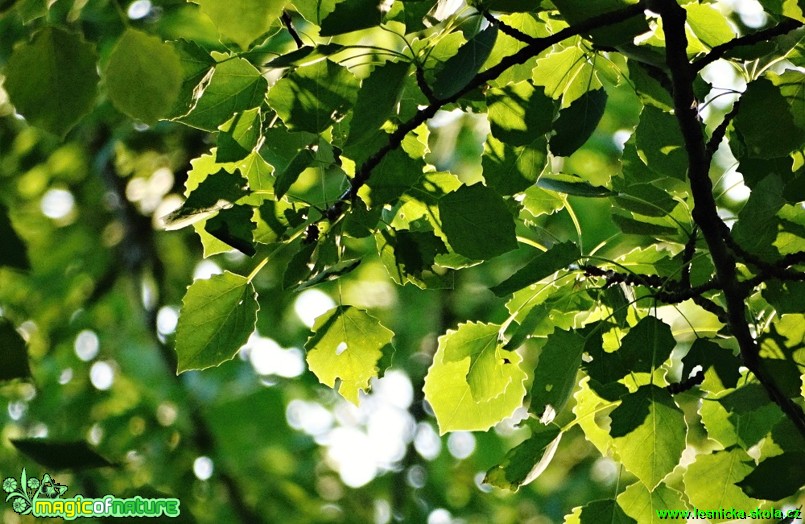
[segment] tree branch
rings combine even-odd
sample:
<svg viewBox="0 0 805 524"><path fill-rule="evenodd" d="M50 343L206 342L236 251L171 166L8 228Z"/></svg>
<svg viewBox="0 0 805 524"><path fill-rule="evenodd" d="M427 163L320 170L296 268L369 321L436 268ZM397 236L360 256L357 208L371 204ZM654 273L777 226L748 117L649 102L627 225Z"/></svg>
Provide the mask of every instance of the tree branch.
<svg viewBox="0 0 805 524"><path fill-rule="evenodd" d="M332 222L344 212L345 205L357 196L358 191L368 180L373 170L387 154L399 147L406 135L431 118L443 107L456 101L467 94L499 76L513 66L523 63L553 45L573 36L577 36L598 28L618 23L643 13L644 9L642 2L619 10L592 17L578 24L566 28L548 37L539 38L519 51L502 59L498 64L477 74L459 91L448 97L431 103L426 107L421 109L410 119L402 124L388 136L387 143L365 161L356 171L350 182L350 186L325 213L325 217Z"/></svg>
<svg viewBox="0 0 805 524"><path fill-rule="evenodd" d="M291 16L287 12L283 12L281 19L297 46L297 48L301 48L305 45L300 36L297 32L293 24Z"/></svg>
<svg viewBox="0 0 805 524"><path fill-rule="evenodd" d="M487 11L482 11L482 14L487 21L492 25L497 27L504 34L526 44L535 44L539 39L526 34L519 30L510 26L493 16Z"/></svg>
<svg viewBox="0 0 805 524"><path fill-rule="evenodd" d="M741 46L750 45L769 40L775 37L783 35L804 25L796 20L786 18L784 21L775 26L740 37L736 38L725 43L712 48L708 54L692 62L691 67L692 72L696 73L709 64L721 58L730 51Z"/></svg>
<svg viewBox="0 0 805 524"><path fill-rule="evenodd" d="M706 155L709 163L718 148L726 133L728 127L737 114L740 106L740 99L737 99L733 105L732 109L727 113L719 124L714 130L706 145Z"/></svg>
<svg viewBox="0 0 805 524"><path fill-rule="evenodd" d="M692 87L696 72L708 62L700 60L698 70L689 62L686 54L687 42L685 30L686 12L675 0L657 0L652 3L652 10L658 12L662 18L666 41L666 62L671 72L675 115L681 130L688 155L688 173L694 204L692 216L700 228L709 248L716 272L716 276L725 298L728 325L739 346L743 363L758 379L771 399L784 411L805 438L805 412L782 392L760 358L758 345L752 335L746 317L745 302L747 291L737 278L735 261L728 248L721 232L725 226L718 213L713 194L713 186L708 174L710 164L701 123L698 118L697 103ZM723 46L721 50L708 56L720 56L735 45L728 48Z"/></svg>

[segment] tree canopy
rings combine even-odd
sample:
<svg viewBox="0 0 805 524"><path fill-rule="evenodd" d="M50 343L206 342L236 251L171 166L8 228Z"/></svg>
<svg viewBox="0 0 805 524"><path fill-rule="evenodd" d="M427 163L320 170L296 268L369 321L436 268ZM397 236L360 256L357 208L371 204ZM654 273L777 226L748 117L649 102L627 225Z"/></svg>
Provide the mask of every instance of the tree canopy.
<svg viewBox="0 0 805 524"><path fill-rule="evenodd" d="M15 482L22 467L51 474L75 493L177 497L189 522L568 522L656 522L664 510L801 509L805 460L805 1L546 0L369 0L133 0L0 0L0 392L8 403L0 435L0 471ZM15 522L28 505L0 507L3 522Z"/></svg>

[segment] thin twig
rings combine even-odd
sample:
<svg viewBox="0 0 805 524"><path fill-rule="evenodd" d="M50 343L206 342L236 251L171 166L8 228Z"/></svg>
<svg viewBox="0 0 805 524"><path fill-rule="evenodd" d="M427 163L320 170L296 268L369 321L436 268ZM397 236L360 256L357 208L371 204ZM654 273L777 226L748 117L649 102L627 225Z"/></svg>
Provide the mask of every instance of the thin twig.
<svg viewBox="0 0 805 524"><path fill-rule="evenodd" d="M528 44L533 44L540 39L531 36L505 23L491 15L488 11L483 11L482 14L487 21L492 25L497 27L501 32L521 42Z"/></svg>
<svg viewBox="0 0 805 524"><path fill-rule="evenodd" d="M797 20L786 18L784 21L775 26L759 31L739 37L712 48L708 54L692 62L691 67L691 72L696 73L709 64L721 58L730 51L741 46L750 45L769 40L775 37L783 35L793 30L803 26L803 24Z"/></svg>
<svg viewBox="0 0 805 524"><path fill-rule="evenodd" d="M732 109L727 113L719 124L714 130L706 145L706 154L709 163L718 148L726 133L728 127L739 111L740 99L739 99L734 102Z"/></svg>
<svg viewBox="0 0 805 524"><path fill-rule="evenodd" d="M285 25L289 33L295 42L298 48L304 47L304 43L294 27L290 14L286 12L283 12L281 19Z"/></svg>

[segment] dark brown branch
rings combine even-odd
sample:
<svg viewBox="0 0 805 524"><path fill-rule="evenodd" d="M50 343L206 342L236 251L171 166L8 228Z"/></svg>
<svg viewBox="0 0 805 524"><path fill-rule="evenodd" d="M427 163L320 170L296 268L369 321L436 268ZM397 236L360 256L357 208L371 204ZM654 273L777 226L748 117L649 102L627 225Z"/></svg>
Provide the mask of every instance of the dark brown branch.
<svg viewBox="0 0 805 524"><path fill-rule="evenodd" d="M778 25L769 28L736 38L725 43L712 48L708 54L694 61L691 65L692 72L696 73L709 64L721 58L730 51L741 46L750 45L769 40L775 37L783 35L804 25L800 22L793 19L786 19Z"/></svg>
<svg viewBox="0 0 805 524"><path fill-rule="evenodd" d="M281 19L297 46L297 48L301 48L305 45L295 28L293 24L291 16L287 12L283 12Z"/></svg>
<svg viewBox="0 0 805 524"><path fill-rule="evenodd" d="M720 306L711 300L698 294L697 296L690 297L694 303L703 309L715 315L722 324L728 324L729 319L726 311Z"/></svg>
<svg viewBox="0 0 805 524"><path fill-rule="evenodd" d="M428 84L424 76L424 71L421 67L417 66L415 73L417 84L420 89L427 99L430 104L438 104L439 101Z"/></svg>
<svg viewBox="0 0 805 524"><path fill-rule="evenodd" d="M519 51L502 59L494 66L477 74L462 89L450 96L432 103L421 109L410 119L399 126L388 138L387 143L365 161L356 171L350 182L350 186L326 212L324 216L332 222L342 214L347 203L356 197L359 190L368 180L373 170L387 154L399 147L406 135L431 118L443 107L456 101L467 94L499 76L514 65L521 64L553 45L571 37L587 33L598 28L615 24L644 13L643 2L619 10L592 17L578 24L566 28L548 37L539 38Z"/></svg>
<svg viewBox="0 0 805 524"><path fill-rule="evenodd" d="M492 25L497 27L502 33L526 44L533 44L539 40L539 39L526 34L519 30L510 26L493 16L487 11L483 11L482 14L487 21Z"/></svg>
<svg viewBox="0 0 805 524"><path fill-rule="evenodd" d="M698 116L696 99L692 88L695 75L705 62L699 60L698 69L689 62L686 54L687 42L685 30L686 12L675 0L657 0L652 3L652 10L658 12L662 18L666 41L666 62L671 73L675 114L683 136L688 156L688 173L694 204L692 215L707 242L715 268L718 282L724 294L729 327L739 346L743 363L758 379L771 399L784 411L805 439L805 412L782 392L760 358L758 345L752 335L746 316L745 301L748 291L738 280L734 261L721 232L725 226L718 214L713 194L713 186L708 173L710 164L701 123ZM710 53L706 58L721 55L733 46Z"/></svg>

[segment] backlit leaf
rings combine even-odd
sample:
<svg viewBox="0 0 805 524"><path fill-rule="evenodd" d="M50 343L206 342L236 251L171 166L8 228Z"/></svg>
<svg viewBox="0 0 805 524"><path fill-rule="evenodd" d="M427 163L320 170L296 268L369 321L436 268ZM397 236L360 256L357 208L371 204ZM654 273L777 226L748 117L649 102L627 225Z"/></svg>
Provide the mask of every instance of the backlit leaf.
<svg viewBox="0 0 805 524"><path fill-rule="evenodd" d="M358 406L360 390L368 392L370 387L370 380L379 376L382 372L378 365L384 355L384 348L390 347L394 333L365 311L351 306L338 306L317 318L312 328L313 333L306 343L307 361L311 371L316 375L320 382L333 388L338 384L337 390L346 399Z"/></svg>
<svg viewBox="0 0 805 524"><path fill-rule="evenodd" d="M506 280L491 289L497 296L505 296L534 283L538 282L544 278L567 266L579 258L580 254L577 246L571 242L563 242L553 246L546 252L539 254L531 261Z"/></svg>
<svg viewBox="0 0 805 524"><path fill-rule="evenodd" d="M682 511L688 509L682 498L681 493L663 484L659 485L652 490L650 490L640 482L635 482L627 487L616 499L619 505L627 515L641 523L652 524L660 524L669 519L660 517L658 512L665 510L677 510Z"/></svg>
<svg viewBox="0 0 805 524"><path fill-rule="evenodd" d="M463 186L441 198L438 205L443 229L453 249L458 253L472 259L482 260L494 257L517 248L514 220L501 197L494 191L480 184L469 186Z"/></svg>
<svg viewBox="0 0 805 524"><path fill-rule="evenodd" d="M432 87L433 93L440 98L446 98L455 94L465 87L479 70L489 55L496 40L498 31L497 26L491 25L475 35L459 48L458 52L444 63L442 69L438 71Z"/></svg>
<svg viewBox="0 0 805 524"><path fill-rule="evenodd" d="M693 463L688 466L684 474L685 491L692 506L700 508L708 507L719 508L754 508L758 506L758 501L746 496L736 484L744 479L754 468L751 464L752 460L746 452L738 448L698 455Z"/></svg>
<svg viewBox="0 0 805 524"><path fill-rule="evenodd" d="M195 369L204 369L217 366L234 357L253 331L258 310L257 295L250 281L244 277L227 271L222 274L215 275L206 280L196 280L188 289L183 300L177 327L176 348L178 359L178 373Z"/></svg>
<svg viewBox="0 0 805 524"><path fill-rule="evenodd" d="M521 358L516 352L503 350L495 343L499 326L471 323L459 326L459 331L449 330L446 335L440 336L437 350L425 379L424 393L436 416L440 433L462 430L473 431L483 431L512 414L521 405L526 392L524 385L526 375L520 366ZM492 373L488 376L476 376L472 368L474 361ZM466 339L470 346L456 345ZM473 389L479 397L487 400L476 400Z"/></svg>
<svg viewBox="0 0 805 524"><path fill-rule="evenodd" d="M576 386L577 382L576 378L581 364L582 354L584 350L585 338L574 331L555 330L548 338L540 354L538 363L534 373L534 379L531 391L531 411L539 417L543 423L552 422L565 406Z"/></svg>
<svg viewBox="0 0 805 524"><path fill-rule="evenodd" d="M247 49L252 42L267 31L271 25L282 13L283 7L287 4L287 0L195 0L201 7L201 11L209 17L218 29L222 39L233 41L243 49Z"/></svg>
<svg viewBox="0 0 805 524"><path fill-rule="evenodd" d="M95 101L98 79L96 64L97 56L93 45L84 41L79 35L53 27L46 27L35 34L31 42L18 47L8 60L5 70L5 81L3 87L17 111L33 124L62 137L85 115L90 111Z"/></svg>
<svg viewBox="0 0 805 524"><path fill-rule="evenodd" d="M150 124L169 115L175 106L182 84L182 68L179 55L174 48L157 37L129 28L121 37L112 51L104 73L104 79L107 92L115 107L131 117Z"/></svg>
<svg viewBox="0 0 805 524"><path fill-rule="evenodd" d="M502 463L490 469L484 477L484 482L499 488L517 491L521 486L529 484L541 474L549 464L552 459L561 439L562 433L560 428L554 424L546 426L538 426L531 436L508 452Z"/></svg>
<svg viewBox="0 0 805 524"><path fill-rule="evenodd" d="M625 397L622 402L610 415L612 421L611 434L614 438L614 446L623 465L650 489L654 489L678 464L686 445L686 425L683 412L676 406L669 392L654 385L645 385Z"/></svg>

